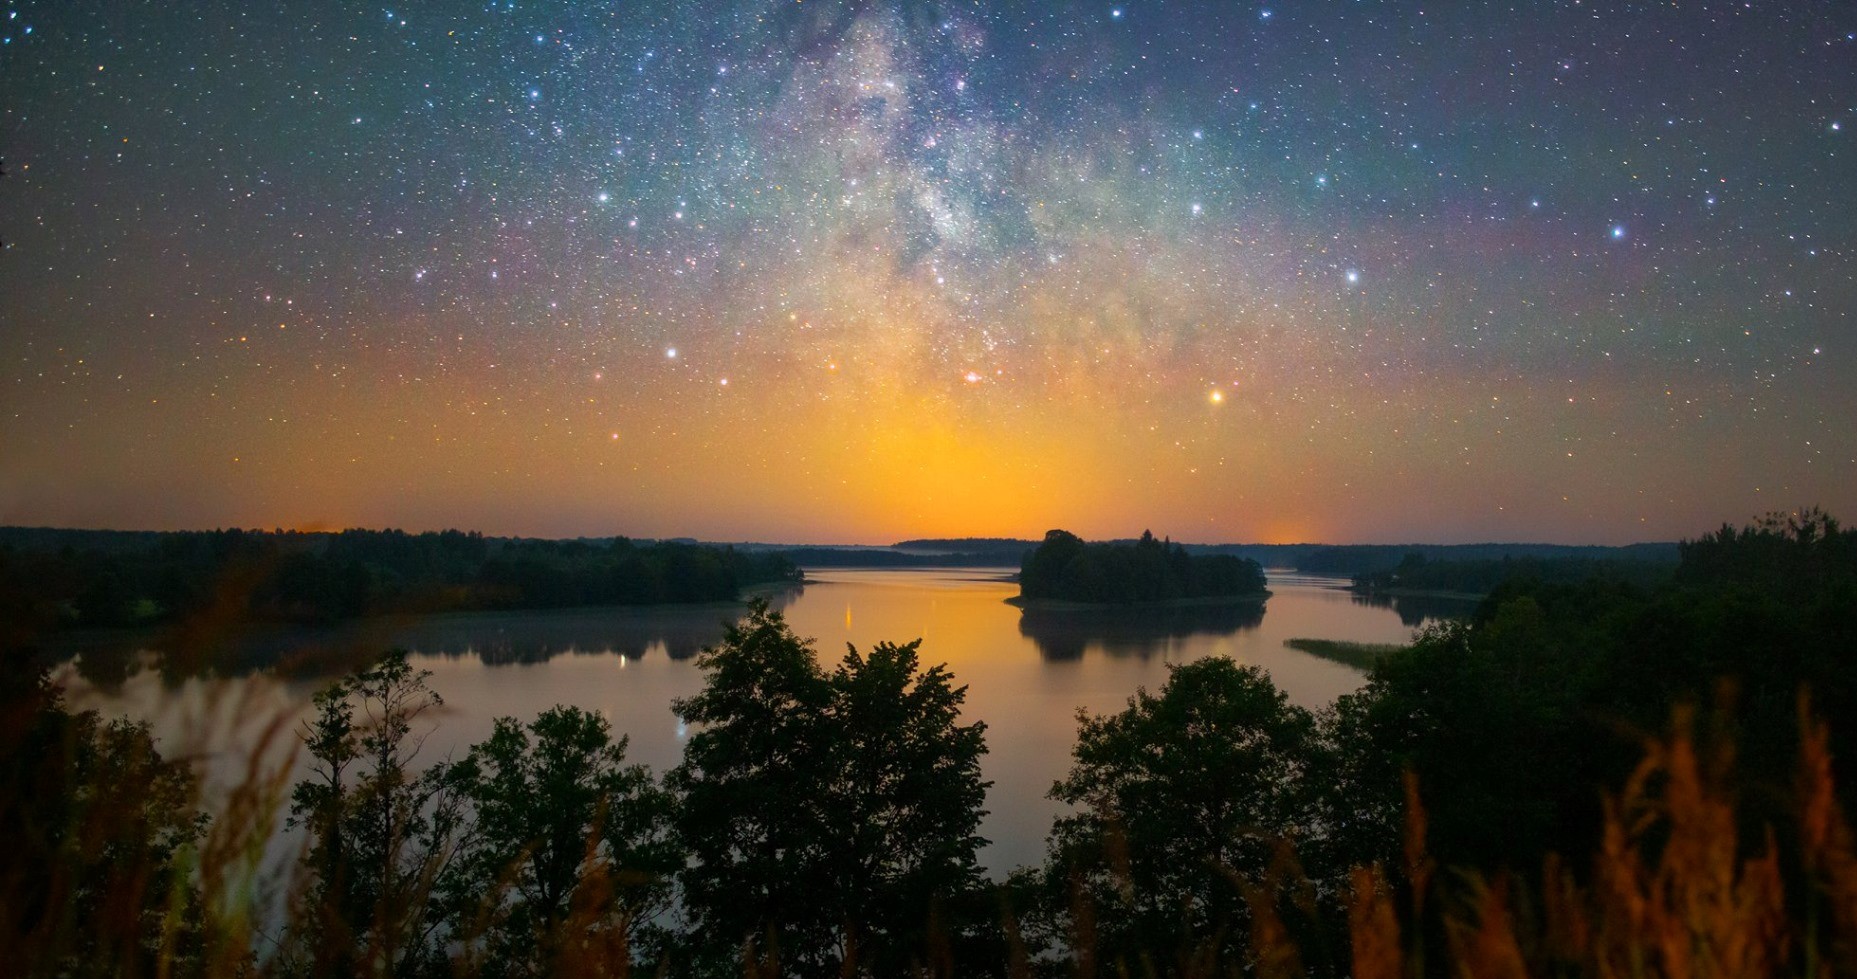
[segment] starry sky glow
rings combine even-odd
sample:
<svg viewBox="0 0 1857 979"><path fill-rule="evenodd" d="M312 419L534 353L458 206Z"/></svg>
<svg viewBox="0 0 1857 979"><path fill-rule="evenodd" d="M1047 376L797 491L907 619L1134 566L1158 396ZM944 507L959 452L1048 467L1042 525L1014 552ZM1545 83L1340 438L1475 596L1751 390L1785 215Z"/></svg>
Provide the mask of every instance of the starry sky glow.
<svg viewBox="0 0 1857 979"><path fill-rule="evenodd" d="M8 0L0 15L0 474L0 523L117 527L465 527L500 533L877 542L912 536L1160 533L1204 541L1671 540L1772 509L1819 504L1857 520L1857 154L1857 8L1848 3L1334 2L934 3L903 0L85 4Z"/></svg>

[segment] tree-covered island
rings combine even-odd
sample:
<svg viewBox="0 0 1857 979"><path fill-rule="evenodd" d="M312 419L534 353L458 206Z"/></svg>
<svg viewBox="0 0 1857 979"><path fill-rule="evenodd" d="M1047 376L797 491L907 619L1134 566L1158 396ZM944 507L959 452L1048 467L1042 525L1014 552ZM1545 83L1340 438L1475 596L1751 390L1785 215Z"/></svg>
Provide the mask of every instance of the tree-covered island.
<svg viewBox="0 0 1857 979"><path fill-rule="evenodd" d="M1262 568L1256 561L1227 554L1191 554L1179 544L1157 539L1147 531L1135 542L1087 542L1064 530L1052 530L1024 559L1020 577L1021 595L1007 601L1026 607L1105 606L1262 602L1269 596Z"/></svg>

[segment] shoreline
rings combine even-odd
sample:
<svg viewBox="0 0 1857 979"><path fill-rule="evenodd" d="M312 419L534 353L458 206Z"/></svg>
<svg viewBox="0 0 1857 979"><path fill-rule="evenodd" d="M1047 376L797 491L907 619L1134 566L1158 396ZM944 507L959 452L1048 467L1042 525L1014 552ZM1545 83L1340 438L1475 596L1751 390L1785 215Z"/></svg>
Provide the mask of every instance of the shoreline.
<svg viewBox="0 0 1857 979"><path fill-rule="evenodd" d="M1479 603L1488 597L1488 592L1479 593L1437 589L1390 587L1392 588L1375 588L1351 584L1343 586L1337 586L1338 590L1344 590L1356 595L1371 597L1404 598L1429 598Z"/></svg>

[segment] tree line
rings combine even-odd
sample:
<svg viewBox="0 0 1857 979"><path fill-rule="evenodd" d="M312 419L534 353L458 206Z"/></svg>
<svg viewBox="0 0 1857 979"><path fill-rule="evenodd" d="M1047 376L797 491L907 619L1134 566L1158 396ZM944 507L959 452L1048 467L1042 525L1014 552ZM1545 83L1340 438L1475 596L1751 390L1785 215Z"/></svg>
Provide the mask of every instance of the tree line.
<svg viewBox="0 0 1857 979"><path fill-rule="evenodd" d="M665 542L488 539L477 533L348 530L333 534L231 530L153 534L142 546L30 549L0 544L0 612L16 629L128 625L174 621L207 614L292 622L327 622L371 614L606 605L630 605L734 600L746 585L798 579L798 569L781 554Z"/></svg>
<svg viewBox="0 0 1857 979"><path fill-rule="evenodd" d="M1676 563L1614 558L1558 557L1504 557L1492 559L1428 559L1424 554L1416 552L1407 554L1395 567L1381 571L1358 573L1351 577L1354 591L1367 594L1438 592L1482 596L1511 580L1525 580L1543 584L1564 584L1604 580L1624 582L1641 587L1653 587L1668 580L1676 571Z"/></svg>
<svg viewBox="0 0 1857 979"><path fill-rule="evenodd" d="M917 644L884 644L828 662L762 603L699 658L704 687L672 708L691 728L681 764L660 776L625 761L625 739L596 714L562 706L529 720L505 718L461 759L420 765L418 743L443 705L424 673L396 653L324 690L300 735L312 773L285 792L306 844L287 916L271 929L226 912L245 906L233 866L266 834L262 785L210 822L197 812L187 766L160 758L145 728L66 710L41 675L8 681L1 828L15 844L0 894L8 946L30 974L497 976L590 974L1360 977L1848 974L1857 962L1857 847L1843 815L1854 801L1847 760L1857 753L1857 535L1810 511L1687 541L1667 583L1506 581L1469 620L1435 627L1376 663L1364 688L1314 713L1292 704L1261 670L1218 657L1171 666L1167 682L1105 715L1081 714L1045 862L990 882L977 871L985 726L961 721L964 688L942 667L924 666Z"/></svg>

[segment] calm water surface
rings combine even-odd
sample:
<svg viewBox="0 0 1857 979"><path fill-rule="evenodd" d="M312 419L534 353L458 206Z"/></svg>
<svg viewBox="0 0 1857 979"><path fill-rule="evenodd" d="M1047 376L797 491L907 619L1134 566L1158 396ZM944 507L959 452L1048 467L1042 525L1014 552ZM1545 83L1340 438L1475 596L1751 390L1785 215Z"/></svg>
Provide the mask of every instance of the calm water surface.
<svg viewBox="0 0 1857 979"><path fill-rule="evenodd" d="M967 716L987 723L986 777L993 782L982 834L992 841L981 860L996 872L1041 859L1045 835L1059 807L1044 795L1067 768L1079 711L1119 710L1138 686L1157 687L1166 679L1166 665L1218 654L1265 668L1293 702L1314 710L1357 688L1365 677L1354 669L1286 648L1285 639L1307 637L1382 643L1407 641L1417 615L1359 603L1334 580L1273 573L1264 614L1205 608L1138 612L1025 614L1003 601L1018 592L998 569L814 571L805 586L774 598L798 634L811 637L828 666L850 644L921 639L925 663L944 662L968 689ZM160 658L147 642L109 635L76 640L58 674L74 704L151 720L169 753L196 756L212 780L238 778L250 749L280 717L281 745L327 671L300 664L287 679L266 667L289 658L336 662L344 650L407 647L446 703L424 745L422 759L456 756L488 735L495 716L527 718L561 702L600 711L630 740L629 758L662 771L678 763L685 730L669 708L672 699L697 693L701 679L692 657L717 639L738 605L447 615L417 621L369 623L333 632L283 632L241 640L234 668L213 679L153 668Z"/></svg>

